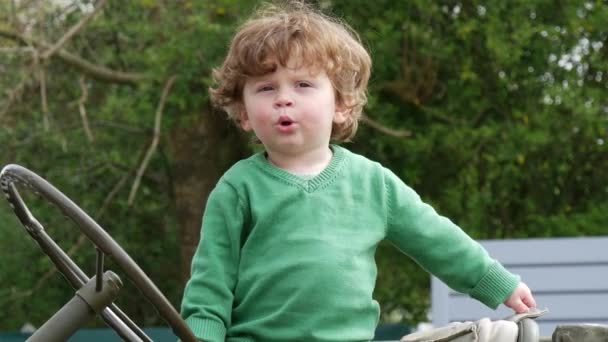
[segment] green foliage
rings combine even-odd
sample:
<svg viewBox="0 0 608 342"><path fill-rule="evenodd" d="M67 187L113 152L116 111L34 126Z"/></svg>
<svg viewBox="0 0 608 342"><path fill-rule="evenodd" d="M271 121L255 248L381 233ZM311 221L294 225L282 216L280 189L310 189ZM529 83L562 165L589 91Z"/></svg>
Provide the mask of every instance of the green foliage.
<svg viewBox="0 0 608 342"><path fill-rule="evenodd" d="M236 21L248 9L234 1L216 1L213 6L204 2L142 1L116 2L108 1L103 12L65 46L67 50L93 63L118 71L143 74L150 80L132 85L111 84L85 77L88 96L85 106L94 140L89 141L85 132L78 105L82 90L79 85L81 71L55 58L46 64L49 127L45 128L36 69L31 69L32 55L28 53L20 60L10 53L0 55L0 66L10 67L11 72L1 72L0 89L13 89L23 79L28 80L13 102L2 97L0 111L10 104L10 109L0 120L1 165L16 163L35 171L63 192L105 228L155 282L175 306L179 307L183 285L183 272L180 251L180 232L172 189L173 173L167 135L174 127L187 126L206 109L211 68L219 63ZM0 301L6 309L0 316L0 329L17 330L27 321L39 326L72 297L74 292L57 272L41 282L41 278L54 267L22 228L5 203L0 206L0 248L4 259L0 272ZM28 206L58 244L67 252L77 241L80 235L78 227L65 219L57 209L33 196L28 196ZM160 144L143 177L133 206L127 203L135 174L152 139L155 115L164 82L172 75L177 75L177 80L164 107ZM85 15L75 6L48 8L36 14L46 20L44 34L36 37L54 42ZM164 325L154 310L127 281L117 304L136 321L146 325ZM72 257L90 277L94 274L95 256L93 245L86 240ZM7 10L0 13L1 24L18 32ZM13 42L0 38L0 46L19 47ZM108 259L106 267L125 277ZM21 189L27 197L28 189Z"/></svg>
<svg viewBox="0 0 608 342"><path fill-rule="evenodd" d="M415 136L408 141L399 141L363 127L353 146L355 150L378 160L395 171L441 213L452 219L475 238L512 238L593 235L604 234L608 219L604 213L608 197L607 179L604 171L608 166L606 145L607 113L608 31L599 24L608 9L604 2L571 3L560 5L543 1L520 3L494 1L474 2L380 1L372 3L335 1L334 11L345 16L370 48L375 62L367 114L393 128L411 130ZM420 309L428 298L428 280L401 258L386 251L390 247L380 246L377 262L386 270L380 270L376 296L382 304L385 317L394 309L405 314L403 319L413 323L425 318Z"/></svg>
<svg viewBox="0 0 608 342"><path fill-rule="evenodd" d="M366 115L390 128L413 131L413 138L402 139L386 136L364 124L349 148L375 159L396 172L426 200L476 238L509 238L601 235L608 225L608 157L608 34L605 23L608 7L603 1L569 2L439 1L317 1L324 9L345 19L361 36L375 60ZM45 130L39 83L31 52L0 52L0 89L9 90L0 97L0 164L20 163L46 178L94 217L134 258L178 308L183 284L180 266L180 217L173 186L179 169L170 142L178 128L186 128L208 112L208 93L212 70L222 59L234 29L251 11L255 3L238 0L192 1L139 0L122 2L108 1L103 12L65 46L66 50L111 69L145 75L147 81L122 86L85 77L88 93L86 108L95 141L88 141L79 112L81 71L55 58L45 64L50 126ZM21 298L15 295L33 288L52 265L26 235L6 205L0 205L0 249L3 261L0 270L0 301L6 309L0 315L0 329L17 329L28 320L39 326L74 294L60 275L52 275L42 287ZM391 245L382 243L377 252L379 278L375 295L383 307L382 320L400 319L412 324L425 320L429 302L429 276ZM126 204L135 173L153 136L154 118L163 84L172 74L178 77L164 108L159 149L151 160L133 206ZM37 38L55 41L84 16L80 9L48 6L30 16L43 19L30 25ZM77 228L52 207L30 195L33 210L66 251L78 240ZM163 324L129 283L119 304L138 321L150 325ZM0 2L0 30L20 30L8 2ZM91 275L96 255L87 243L73 256ZM0 36L0 47L19 47L14 41ZM226 158L218 155L210 164ZM198 214L202 208L190 208Z"/></svg>

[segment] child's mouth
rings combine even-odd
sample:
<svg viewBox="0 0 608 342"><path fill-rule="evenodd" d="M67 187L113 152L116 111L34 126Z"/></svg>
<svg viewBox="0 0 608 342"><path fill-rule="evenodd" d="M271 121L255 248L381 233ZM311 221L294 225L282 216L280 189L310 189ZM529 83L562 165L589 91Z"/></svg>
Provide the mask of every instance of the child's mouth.
<svg viewBox="0 0 608 342"><path fill-rule="evenodd" d="M284 116L283 116L279 118L278 123L279 126L286 127L291 126L294 122L291 118Z"/></svg>
<svg viewBox="0 0 608 342"><path fill-rule="evenodd" d="M277 123L277 127L281 133L293 133L296 122L294 121L290 118L286 116L282 116L278 119Z"/></svg>

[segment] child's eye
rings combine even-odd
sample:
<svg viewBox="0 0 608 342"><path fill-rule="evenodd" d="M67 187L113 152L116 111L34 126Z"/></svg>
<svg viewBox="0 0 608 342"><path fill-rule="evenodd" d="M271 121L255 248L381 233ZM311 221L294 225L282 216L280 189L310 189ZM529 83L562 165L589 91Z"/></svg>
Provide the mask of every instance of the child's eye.
<svg viewBox="0 0 608 342"><path fill-rule="evenodd" d="M297 81L297 86L300 87L312 87L312 84L308 82L303 81L299 81L298 83Z"/></svg>
<svg viewBox="0 0 608 342"><path fill-rule="evenodd" d="M262 86L258 88L258 92L262 92L271 91L274 89L272 86L266 85L267 86Z"/></svg>

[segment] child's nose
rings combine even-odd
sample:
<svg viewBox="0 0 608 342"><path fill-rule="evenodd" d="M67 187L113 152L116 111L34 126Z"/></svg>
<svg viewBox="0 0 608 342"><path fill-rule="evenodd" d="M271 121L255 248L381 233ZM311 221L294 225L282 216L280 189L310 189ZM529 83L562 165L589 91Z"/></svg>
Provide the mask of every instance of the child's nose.
<svg viewBox="0 0 608 342"><path fill-rule="evenodd" d="M274 106L278 108L287 107L292 107L294 103L292 97L285 91L279 91L275 99Z"/></svg>

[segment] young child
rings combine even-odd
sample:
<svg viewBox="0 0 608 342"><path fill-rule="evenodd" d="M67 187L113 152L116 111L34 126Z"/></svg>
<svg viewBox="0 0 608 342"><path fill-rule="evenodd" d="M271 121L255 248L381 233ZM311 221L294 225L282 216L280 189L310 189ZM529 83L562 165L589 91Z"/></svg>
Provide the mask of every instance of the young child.
<svg viewBox="0 0 608 342"><path fill-rule="evenodd" d="M246 131L253 132L265 150L237 163L224 174L210 195L203 219L202 237L192 263L192 275L185 289L182 307L182 316L198 338L207 341L361 341L372 340L379 317L379 304L371 298L377 274L374 253L380 241L386 239L457 291L465 293L494 309L503 302L517 312L524 312L536 305L529 288L488 255L485 250L448 219L439 215L393 173L379 164L330 142L345 142L354 136L366 97L371 61L357 35L346 25L298 2L282 7L265 6L241 27L233 40L223 65L214 74L218 86L210 91L214 101Z"/></svg>

